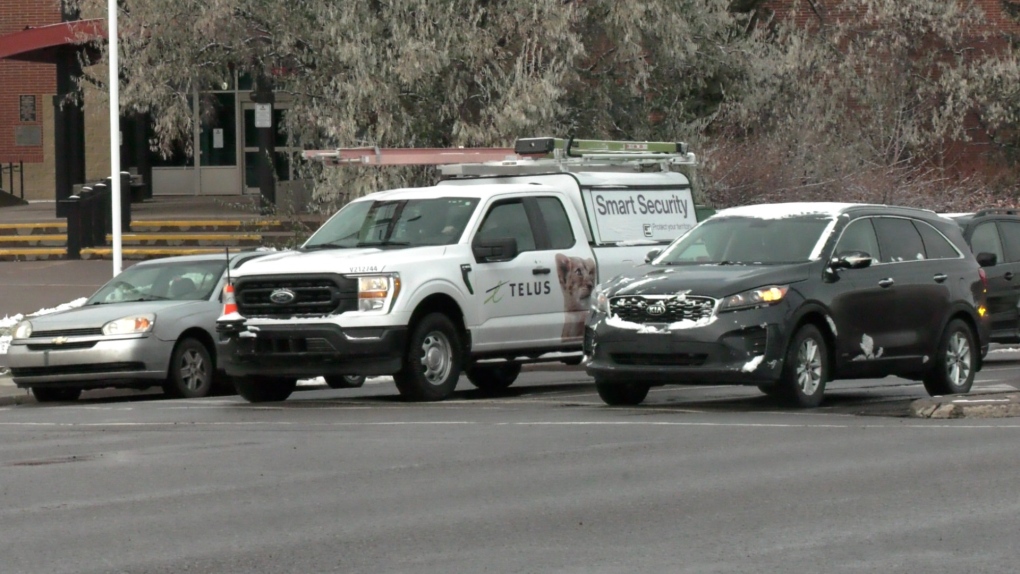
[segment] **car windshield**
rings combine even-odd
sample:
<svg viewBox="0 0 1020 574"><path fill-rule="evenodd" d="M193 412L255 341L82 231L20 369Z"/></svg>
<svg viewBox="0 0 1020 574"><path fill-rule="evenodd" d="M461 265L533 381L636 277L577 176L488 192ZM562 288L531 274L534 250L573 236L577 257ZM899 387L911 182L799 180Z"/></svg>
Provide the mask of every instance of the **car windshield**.
<svg viewBox="0 0 1020 574"><path fill-rule="evenodd" d="M804 262L816 257L815 250L823 234L833 221L832 215L808 214L782 218L763 218L719 215L708 219L685 235L677 239L654 260L652 264L665 265L706 264L772 264Z"/></svg>
<svg viewBox="0 0 1020 574"><path fill-rule="evenodd" d="M226 260L205 260L203 261L184 261L168 263L141 264L130 267L103 286L87 301L86 305L106 304L128 302L166 300L206 300L210 298L225 269Z"/></svg>
<svg viewBox="0 0 1020 574"><path fill-rule="evenodd" d="M478 202L476 198L431 198L421 199L378 201L362 201L350 203L321 227L302 247L307 250L318 249L380 246L413 247L431 245L448 245L459 241Z"/></svg>

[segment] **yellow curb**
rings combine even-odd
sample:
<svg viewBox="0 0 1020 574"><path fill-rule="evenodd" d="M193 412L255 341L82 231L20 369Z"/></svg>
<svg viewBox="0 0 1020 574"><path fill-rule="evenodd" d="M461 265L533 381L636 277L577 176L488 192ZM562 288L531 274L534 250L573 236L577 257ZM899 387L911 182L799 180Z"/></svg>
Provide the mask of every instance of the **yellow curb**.
<svg viewBox="0 0 1020 574"><path fill-rule="evenodd" d="M12 235L8 236L0 235L0 243L7 242L16 242L21 243L39 241L66 241L66 234L40 234L38 235Z"/></svg>
<svg viewBox="0 0 1020 574"><path fill-rule="evenodd" d="M215 241L222 240L260 240L264 237L260 234L234 234L224 233L218 234L186 233L188 232L171 234L167 233L130 233L122 235L122 241L127 241L131 240L140 241L165 240L170 241L195 240ZM106 234L107 240L112 240L112 235Z"/></svg>

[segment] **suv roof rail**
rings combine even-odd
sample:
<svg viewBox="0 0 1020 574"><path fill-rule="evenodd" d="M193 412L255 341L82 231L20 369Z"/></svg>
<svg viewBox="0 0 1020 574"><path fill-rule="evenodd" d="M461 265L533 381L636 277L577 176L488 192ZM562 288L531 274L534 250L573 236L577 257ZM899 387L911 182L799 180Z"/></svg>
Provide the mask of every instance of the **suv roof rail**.
<svg viewBox="0 0 1020 574"><path fill-rule="evenodd" d="M439 165L443 174L449 176L513 174L556 171L568 171L582 167L589 169L609 169L622 166L640 167L657 164L667 171L670 165L695 165L695 154L688 152L688 144L681 142L652 142L597 140L581 140L570 138L539 137L518 139L513 148L380 148L376 147L344 148L333 150L304 150L304 159L322 161L329 165Z"/></svg>
<svg viewBox="0 0 1020 574"><path fill-rule="evenodd" d="M974 215L974 217L997 214L1004 215L1020 215L1020 209L1010 208L989 208L987 209L978 210Z"/></svg>

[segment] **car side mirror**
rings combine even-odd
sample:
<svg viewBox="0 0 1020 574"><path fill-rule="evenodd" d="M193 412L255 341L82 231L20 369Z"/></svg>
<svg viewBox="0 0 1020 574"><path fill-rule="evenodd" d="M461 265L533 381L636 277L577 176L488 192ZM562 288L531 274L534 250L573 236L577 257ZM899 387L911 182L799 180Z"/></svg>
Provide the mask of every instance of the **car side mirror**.
<svg viewBox="0 0 1020 574"><path fill-rule="evenodd" d="M830 267L835 270L842 269L860 269L868 267L872 264L874 260L870 254L862 251L847 251L839 254L830 261Z"/></svg>
<svg viewBox="0 0 1020 574"><path fill-rule="evenodd" d="M518 254L518 249L516 239L508 237L506 238L484 239L476 239L472 244L472 251L477 263L507 261L514 259Z"/></svg>
<svg viewBox="0 0 1020 574"><path fill-rule="evenodd" d="M655 250L649 251L646 255L645 259L645 263L649 263L663 251L660 248Z"/></svg>
<svg viewBox="0 0 1020 574"><path fill-rule="evenodd" d="M981 267L991 267L997 265L997 255L993 253L987 252L981 252L976 255L977 261Z"/></svg>

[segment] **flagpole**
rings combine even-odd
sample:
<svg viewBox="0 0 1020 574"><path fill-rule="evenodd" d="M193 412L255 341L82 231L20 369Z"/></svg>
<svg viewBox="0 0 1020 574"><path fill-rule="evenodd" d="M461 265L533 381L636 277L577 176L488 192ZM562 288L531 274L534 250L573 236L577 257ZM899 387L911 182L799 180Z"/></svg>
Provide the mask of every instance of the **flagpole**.
<svg viewBox="0 0 1020 574"><path fill-rule="evenodd" d="M118 38L118 5L117 0L108 0L108 27L110 120L111 186L111 220L113 272L114 277L122 271L121 181L119 103L119 61Z"/></svg>

